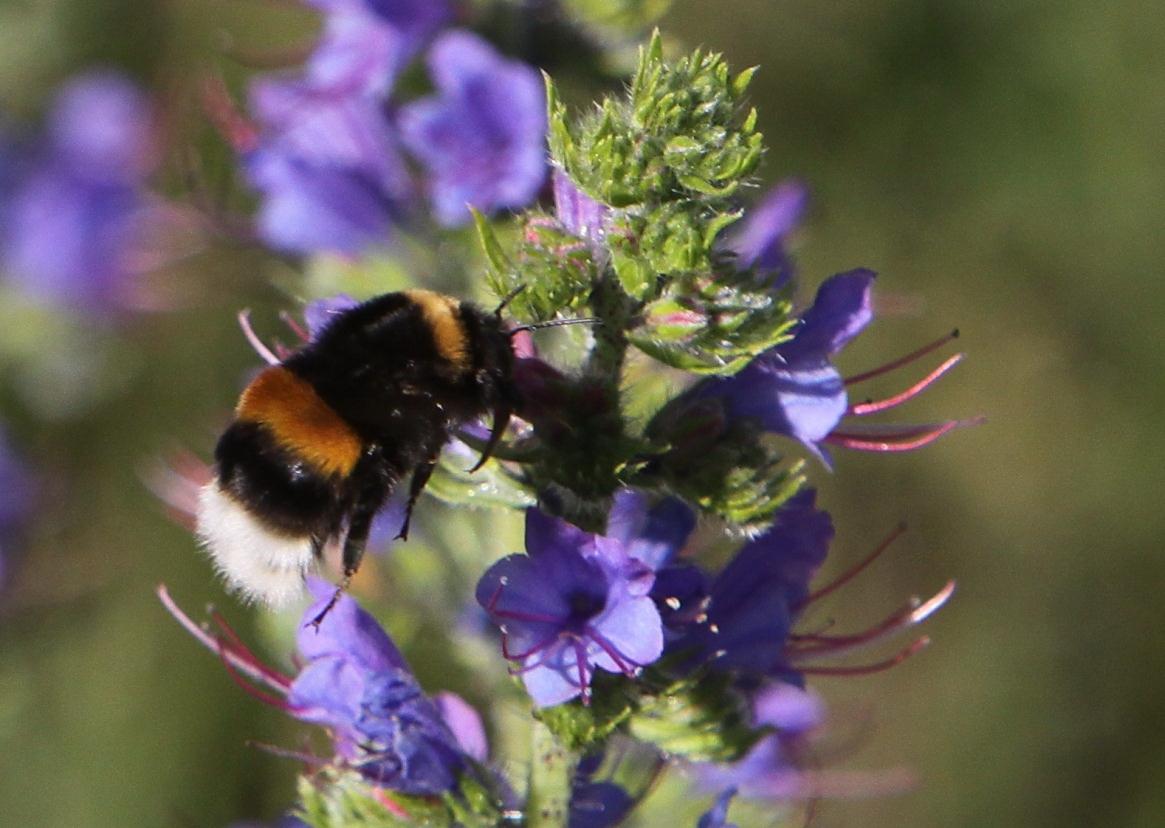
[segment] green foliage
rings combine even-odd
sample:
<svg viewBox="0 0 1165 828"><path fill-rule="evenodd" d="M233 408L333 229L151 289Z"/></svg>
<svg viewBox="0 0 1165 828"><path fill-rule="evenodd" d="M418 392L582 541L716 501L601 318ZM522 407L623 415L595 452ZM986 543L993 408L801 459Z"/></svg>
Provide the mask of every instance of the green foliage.
<svg viewBox="0 0 1165 828"><path fill-rule="evenodd" d="M499 824L501 817L498 799L488 788L469 775L464 776L457 791L446 794L440 798L408 796L369 784L357 772L327 768L312 776L300 778L298 788L301 806L300 816L314 828L346 828L357 825L367 828L399 828L406 826L429 828L487 828Z"/></svg>
<svg viewBox="0 0 1165 828"><path fill-rule="evenodd" d="M549 77L547 83L551 151L554 159L584 193L615 210L610 238L613 266L628 295L640 300L652 298L661 285L655 276L711 269L712 245L718 233L738 216L729 200L755 170L763 152L762 135L757 131L755 110L744 112L742 101L753 71L732 76L720 55L698 51L669 65L663 59L662 39L657 31L648 46L641 50L638 69L625 99L606 98L597 110L572 125Z"/></svg>
<svg viewBox="0 0 1165 828"><path fill-rule="evenodd" d="M657 449L652 459L631 482L644 487L670 490L707 512L713 514L746 531L763 530L775 512L804 485L803 461L790 461L778 451L772 440L749 423L727 421L719 401L694 399L690 397L680 397L659 411L649 424L646 433Z"/></svg>
<svg viewBox="0 0 1165 828"><path fill-rule="evenodd" d="M791 305L787 300L774 296L766 286L756 284L748 273L726 272L713 275L688 274L671 283L661 296L643 308L641 322L628 335L630 343L662 363L694 373L726 375L739 371L754 357L788 339L794 320L790 317Z"/></svg>
<svg viewBox="0 0 1165 828"><path fill-rule="evenodd" d="M600 744L623 726L639 705L639 687L621 675L601 672L595 674L592 685L593 694L590 704L584 704L579 700L535 711L535 717L548 728L562 746L572 751L583 751Z"/></svg>
<svg viewBox="0 0 1165 828"><path fill-rule="evenodd" d="M474 219L487 261L487 279L492 290L498 297L513 296L507 307L509 315L521 321L530 322L551 319L557 314L577 308L589 294L599 274L590 247L569 233L550 216L534 211L522 216L514 261L505 253L491 224L475 210Z"/></svg>
<svg viewBox="0 0 1165 828"><path fill-rule="evenodd" d="M673 683L658 692L642 694L636 713L628 717L628 732L634 737L654 745L667 754L693 761L730 762L741 758L765 732L750 727L748 707L733 689L728 676L698 673Z"/></svg>
<svg viewBox="0 0 1165 828"><path fill-rule="evenodd" d="M563 0L562 4L566 11L579 23L601 36L621 35L626 36L637 35L664 15L672 4L672 0Z"/></svg>

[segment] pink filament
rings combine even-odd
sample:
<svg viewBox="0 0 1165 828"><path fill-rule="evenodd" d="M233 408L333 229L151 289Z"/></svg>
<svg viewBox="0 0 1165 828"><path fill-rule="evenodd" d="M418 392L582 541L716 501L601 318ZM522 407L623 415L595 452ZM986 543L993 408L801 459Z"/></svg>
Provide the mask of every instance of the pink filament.
<svg viewBox="0 0 1165 828"><path fill-rule="evenodd" d="M863 373L843 379L845 386L856 384L892 371L911 363L958 337L958 330L956 329L949 334L897 359Z"/></svg>
<svg viewBox="0 0 1165 828"><path fill-rule="evenodd" d="M800 672L806 675L831 676L852 676L873 674L893 668L924 648L930 643L930 638L923 636L913 642L901 651L890 658L873 664L852 666L829 666L798 668Z"/></svg>
<svg viewBox="0 0 1165 828"><path fill-rule="evenodd" d="M929 445L951 431L963 425L975 424L977 421L957 421L953 420L937 424L929 424L891 433L865 435L835 431L826 436L822 442L854 450L884 453L891 453L911 451Z"/></svg>
<svg viewBox="0 0 1165 828"><path fill-rule="evenodd" d="M880 557L891 544L906 531L906 523L901 523L868 555L833 581L808 595L796 608L798 610L826 596L847 583L863 571L871 564Z"/></svg>
<svg viewBox="0 0 1165 828"><path fill-rule="evenodd" d="M911 400L940 378L961 361L964 355L960 353L951 356L924 378L912 386L900 393L882 400L851 405L846 412L849 415L863 416L888 410Z"/></svg>

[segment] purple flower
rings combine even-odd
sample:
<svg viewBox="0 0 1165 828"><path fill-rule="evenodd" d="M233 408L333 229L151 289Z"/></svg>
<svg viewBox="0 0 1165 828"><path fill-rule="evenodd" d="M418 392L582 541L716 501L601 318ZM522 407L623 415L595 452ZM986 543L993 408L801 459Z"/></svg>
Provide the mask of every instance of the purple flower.
<svg viewBox="0 0 1165 828"><path fill-rule="evenodd" d="M354 255L367 247L386 243L397 203L405 198L409 189L408 175L397 152L395 138L382 103L369 95L338 94L295 79L265 78L252 83L252 107L264 127L257 147L246 155L245 164L250 182L264 195L258 218L260 236L275 248L297 253L310 253L323 249Z"/></svg>
<svg viewBox="0 0 1165 828"><path fill-rule="evenodd" d="M801 222L809 201L809 190L801 181L789 180L776 184L756 206L749 210L740 227L729 235L725 245L737 254L738 260L744 267L754 267L772 274L772 287L775 291L790 283L794 274L793 262L787 252L787 239Z"/></svg>
<svg viewBox="0 0 1165 828"><path fill-rule="evenodd" d="M683 654L695 664L707 664L714 669L728 671L753 680L775 675L794 681L801 680L786 658L787 641L796 614L808 596L808 584L825 557L834 532L829 514L815 509L815 492L810 488L795 495L778 513L771 529L743 546L724 569L711 582L700 622L689 625L685 634L669 643L669 652Z"/></svg>
<svg viewBox="0 0 1165 828"><path fill-rule="evenodd" d="M622 542L628 554L658 572L680 551L695 527L696 515L683 501L669 496L651 505L647 493L633 489L622 489L616 495L608 517L607 536Z"/></svg>
<svg viewBox="0 0 1165 828"><path fill-rule="evenodd" d="M735 828L734 824L727 823L727 812L731 802L738 790L734 786L728 788L721 793L712 807L699 818L696 828Z"/></svg>
<svg viewBox="0 0 1165 828"><path fill-rule="evenodd" d="M328 325L333 317L360 304L359 301L346 294L338 294L333 296L309 302L304 309L304 318L310 339L314 341Z"/></svg>
<svg viewBox="0 0 1165 828"><path fill-rule="evenodd" d="M438 94L402 107L399 121L404 143L428 170L434 212L438 221L450 227L466 223L470 217L467 204L485 212L524 206L534 199L546 175L545 142L546 120L543 85L536 71L527 65L503 58L484 40L468 32L454 30L438 36L428 55L428 66Z"/></svg>
<svg viewBox="0 0 1165 828"><path fill-rule="evenodd" d="M5 270L28 293L54 302L88 309L109 310L128 303L133 299L130 281L150 213L142 185L153 164L152 129L147 102L139 90L123 77L111 74L91 74L73 80L59 93L51 111L42 145L19 168L17 180L11 181L1 243Z"/></svg>
<svg viewBox="0 0 1165 828"><path fill-rule="evenodd" d="M464 768L463 751L435 703L423 693L394 644L377 622L348 596L343 595L317 628L310 623L330 600L334 587L317 579L309 585L318 602L307 610L297 636L298 649L307 662L289 687L287 698L291 713L302 720L324 725L332 729L338 753L349 760L365 777L383 786L411 794L438 794L454 788L458 772Z"/></svg>
<svg viewBox="0 0 1165 828"><path fill-rule="evenodd" d="M484 738L481 725L467 705L445 698L438 702L425 696L396 646L372 616L360 608L352 597L343 594L316 628L312 623L333 594L334 586L313 578L308 584L318 601L306 610L296 641L305 664L294 679L260 663L226 626L224 636L218 638L185 615L161 586L157 593L169 612L197 639L222 658L239 675L275 691L279 697L245 684L251 692L300 720L326 726L331 731L337 755L376 785L414 795L437 795L456 788L459 774L469 767L467 748L479 753Z"/></svg>
<svg viewBox="0 0 1165 828"><path fill-rule="evenodd" d="M874 274L867 270L857 270L833 276L822 284L812 307L803 314L793 339L761 355L736 375L704 384L697 393L702 398L720 398L729 417L755 419L765 430L791 437L828 462L822 443L845 415L848 403L845 384L830 360L873 319L870 297Z"/></svg>
<svg viewBox="0 0 1165 828"><path fill-rule="evenodd" d="M588 701L591 678L596 668L635 677L642 666L654 662L662 653L663 637L660 616L650 596L655 574L646 564L630 556L622 541L585 532L568 523L532 509L527 511L526 534L527 555L511 555L492 565L477 585L477 599L503 631L503 655L517 663L527 690L539 708L559 704L581 695Z"/></svg>
<svg viewBox="0 0 1165 828"><path fill-rule="evenodd" d="M421 48L426 40L452 18L451 8L442 0L392 0L388 3L369 0L307 0L323 13L323 29L320 41L307 62L305 75L313 87L338 95L361 94L387 96L398 73Z"/></svg>

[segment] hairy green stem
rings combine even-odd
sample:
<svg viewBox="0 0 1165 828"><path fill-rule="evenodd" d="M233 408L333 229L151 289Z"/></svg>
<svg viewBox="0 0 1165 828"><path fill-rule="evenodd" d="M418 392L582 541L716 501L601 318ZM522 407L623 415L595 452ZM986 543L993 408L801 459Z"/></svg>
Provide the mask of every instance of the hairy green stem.
<svg viewBox="0 0 1165 828"><path fill-rule="evenodd" d="M558 742L547 726L537 719L533 723L531 765L526 812L526 825L530 828L566 828L569 816L571 781L578 758Z"/></svg>

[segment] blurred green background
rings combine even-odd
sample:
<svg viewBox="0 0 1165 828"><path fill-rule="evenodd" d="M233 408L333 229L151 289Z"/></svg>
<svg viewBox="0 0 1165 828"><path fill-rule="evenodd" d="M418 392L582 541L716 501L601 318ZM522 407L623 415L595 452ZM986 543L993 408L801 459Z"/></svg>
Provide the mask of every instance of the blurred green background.
<svg viewBox="0 0 1165 828"><path fill-rule="evenodd" d="M807 283L858 265L875 268L886 313L842 358L843 371L875 365L958 325L969 360L908 410L914 420L985 414L989 421L908 456L840 455L835 476L815 475L839 528L832 568L854 561L902 518L912 531L832 604L843 627L874 621L908 595L959 580L955 601L928 625L933 647L897 670L863 679L818 680L842 731L856 734L828 763L846 768L915 767L923 783L902 797L818 804L813 825L1154 826L1165 824L1165 639L1161 633L1163 441L1156 422L1162 402L1165 223L1165 15L1144 3L679 0L662 26L677 41L724 51L734 67L762 66L753 88L770 151L762 172L768 181L795 174L811 182L815 207L797 248ZM140 480L155 458L184 445L205 456L253 357L235 328L234 310L251 304L272 328L279 294L263 285L287 270L255 252L221 249L191 257L166 275L194 286L186 309L135 319L115 334L70 333L33 316L6 314L6 324L25 324L22 351L3 354L4 420L42 476L42 514L0 603L0 825L216 827L243 817L272 817L291 800L295 764L245 747L247 739L298 747L303 731L247 696L160 610L152 590L162 580L191 611L215 599L243 633L276 659L288 650L287 621L244 610L222 594L187 532L170 522ZM161 100L231 48L268 49L307 41L312 18L288 3L253 0L6 0L0 3L0 102L18 117L35 117L55 83L92 62L124 68L151 83ZM50 379L73 387L82 356L104 380L85 405L28 390ZM441 664L416 664L423 683L473 693L473 678ZM407 646L425 634L422 621L392 628ZM506 552L519 536L511 526L481 556ZM188 102L174 107L177 124L197 124ZM423 533L415 558L432 559ZM466 544L471 528L448 530Z"/></svg>

